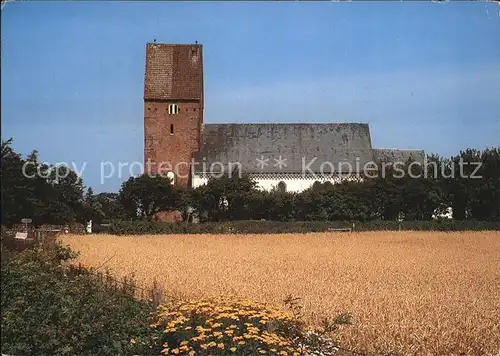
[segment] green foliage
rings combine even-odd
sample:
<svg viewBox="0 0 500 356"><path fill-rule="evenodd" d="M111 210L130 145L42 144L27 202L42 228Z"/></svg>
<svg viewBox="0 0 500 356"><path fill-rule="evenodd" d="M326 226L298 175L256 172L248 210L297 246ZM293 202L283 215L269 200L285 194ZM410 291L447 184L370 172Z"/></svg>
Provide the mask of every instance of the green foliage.
<svg viewBox="0 0 500 356"><path fill-rule="evenodd" d="M24 158L12 149L12 140L2 141L2 224L11 225L26 217L33 219L35 224L62 224L92 220L97 224L114 219L153 220L158 212L176 210L182 213L184 221L191 221L195 216L202 222L218 222L244 220L269 220L285 222L300 221L396 221L400 219L407 221L430 220L435 211L451 206L455 220L500 221L500 148L490 148L483 151L468 149L449 159L430 154L426 171L422 167L412 166L410 161L399 170L419 174L419 178L402 175L393 167L385 168L385 176L375 178L365 177L362 182L345 182L338 184L316 182L311 188L299 194L276 189L270 192L258 190L255 182L247 176L238 177L237 173L217 179L210 179L208 183L195 189L185 189L171 186L169 179L156 176L143 175L131 178L123 184L120 193L106 193L94 194L91 189L83 196L84 188L80 177L66 167L57 167L40 164L36 150ZM462 177L474 174L482 178ZM144 229L140 223L136 230ZM152 230L149 224L144 230Z"/></svg>
<svg viewBox="0 0 500 356"><path fill-rule="evenodd" d="M120 201L120 197L118 193L114 193L104 192L105 193L100 193L94 196L94 199L99 208L102 217L95 222L102 222L102 220L118 219L125 218L126 216L124 209Z"/></svg>
<svg viewBox="0 0 500 356"><path fill-rule="evenodd" d="M125 279L122 283L116 283L108 274L104 274L68 263L76 256L71 250L59 246L53 251L45 251L34 249L26 250L20 253L9 253L2 247L1 296L2 322L1 349L2 353L17 355L116 355L154 354L155 336L150 327L149 316L152 309L148 303L136 300L133 296L135 287L133 281Z"/></svg>
<svg viewBox="0 0 500 356"><path fill-rule="evenodd" d="M201 220L206 222L260 219L279 221L364 221L381 219L386 220L397 220L402 214L406 220L430 220L435 209L443 203L442 191L435 180L424 178L410 178L407 174L402 178L394 177L394 172L389 169L385 178L366 179L362 182L353 182L347 181L334 185L329 182L322 183L317 182L310 188L300 194L282 191L275 189L270 192L258 190L255 184L248 176L216 179L211 179L208 184L200 187L193 191L192 196L193 205Z"/></svg>
<svg viewBox="0 0 500 356"><path fill-rule="evenodd" d="M198 213L202 221L220 221L248 219L255 210L254 200L257 193L256 187L256 183L247 176L240 177L233 175L232 177L224 176L217 179L209 179L208 184L198 187L193 193L193 198L194 207Z"/></svg>
<svg viewBox="0 0 500 356"><path fill-rule="evenodd" d="M434 155L428 157L429 164L425 167L412 165L410 160L403 166L385 168L385 174L375 178L365 177L362 182L345 182L335 185L317 182L311 188L299 194L283 192L277 189L267 192L258 190L248 177L226 177L210 180L208 184L198 188L193 192L195 209L202 221L224 221L258 219L281 221L310 221L321 220L336 221L415 220L431 220L435 211L448 206L453 208L455 220L466 220L500 221L500 147L481 151L469 149L450 159L443 159Z"/></svg>
<svg viewBox="0 0 500 356"><path fill-rule="evenodd" d="M127 216L133 219L141 218L151 221L158 212L163 211L174 210L177 201L176 192L168 178L159 176L153 176L146 174L136 177L130 177L122 186L119 197L121 203Z"/></svg>
<svg viewBox="0 0 500 356"><path fill-rule="evenodd" d="M418 166L411 169L408 167L403 167L406 172L403 177L398 177L398 173L390 167L388 167L384 178L378 178L370 182L372 186L371 202L373 209L376 213L374 217L386 220L397 220L402 217L405 220L430 220L435 210L443 203L444 199L443 194L439 185L435 179L431 178L426 178L423 171ZM413 178L419 175L422 176L419 178ZM410 171L413 176L410 176Z"/></svg>
<svg viewBox="0 0 500 356"><path fill-rule="evenodd" d="M63 166L56 167L43 164L38 161L38 154L35 150L25 159L12 148L12 139L6 141L2 141L1 148L2 155L1 159L2 173L1 180L2 208L2 224L9 225L20 222L22 218L32 218L35 225L48 224L62 224L75 221L83 222L83 185L81 180L75 172Z"/></svg>
<svg viewBox="0 0 500 356"><path fill-rule="evenodd" d="M270 192L263 191L255 192L254 195L254 210L253 218L280 221L294 221L297 217L297 202L298 194L290 192L283 192L276 189ZM252 218L252 214L248 214L246 218Z"/></svg>
<svg viewBox="0 0 500 356"><path fill-rule="evenodd" d="M175 198L175 204L176 208L180 211L182 215L183 221L191 221L193 217L193 207L195 203L194 197L193 190L189 188L177 187L176 185L174 194Z"/></svg>
<svg viewBox="0 0 500 356"><path fill-rule="evenodd" d="M460 154L452 159L455 164L453 168L455 171L455 179L451 180L445 182L451 197L455 216L460 219L479 219L491 221L496 221L500 220L500 148L492 148L481 151L470 149L460 152ZM463 170L466 176L473 174L477 167L478 169L474 175L483 177L476 179L461 178L459 172L460 168L458 164L460 160L467 162L481 162L480 167L470 164L464 166Z"/></svg>
<svg viewBox="0 0 500 356"><path fill-rule="evenodd" d="M198 224L145 221L124 221L114 220L108 232L112 234L121 235L162 234L262 234L328 232L332 229L347 228L352 228L354 222L355 231L403 230L444 231L487 230L500 230L500 222L489 222L470 220L461 221L453 220L436 220L421 221L413 220L400 222L388 220L350 221L262 221L258 220L240 221L208 222Z"/></svg>
<svg viewBox="0 0 500 356"><path fill-rule="evenodd" d="M89 187L84 197L83 206L85 220L91 220L95 222L101 222L105 215L101 204L97 199L91 187Z"/></svg>

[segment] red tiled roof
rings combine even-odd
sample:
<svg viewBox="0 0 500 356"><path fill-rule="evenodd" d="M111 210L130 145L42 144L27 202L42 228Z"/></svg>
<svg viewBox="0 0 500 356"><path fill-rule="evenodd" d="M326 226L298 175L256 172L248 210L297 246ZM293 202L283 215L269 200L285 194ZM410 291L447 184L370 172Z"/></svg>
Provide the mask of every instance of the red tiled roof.
<svg viewBox="0 0 500 356"><path fill-rule="evenodd" d="M202 46L197 44L187 44L182 45L176 44L166 44L148 43L146 47L146 65L144 95L144 99L191 99L202 100L203 92Z"/></svg>

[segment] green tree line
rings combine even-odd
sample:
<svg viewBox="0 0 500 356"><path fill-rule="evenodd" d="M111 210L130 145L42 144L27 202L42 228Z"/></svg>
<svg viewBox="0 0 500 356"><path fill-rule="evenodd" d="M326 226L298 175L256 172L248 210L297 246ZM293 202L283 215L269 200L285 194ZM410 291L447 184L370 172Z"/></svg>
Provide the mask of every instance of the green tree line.
<svg viewBox="0 0 500 356"><path fill-rule="evenodd" d="M38 161L37 150L24 157L12 148L12 140L2 141L2 169L1 173L2 215L2 224L8 226L19 222L23 218L32 218L35 224L62 224L92 220L97 223L107 220L154 220L158 213L164 211L180 211L185 221L196 215L202 222L245 220L304 221L318 221L355 220L359 221L382 220L430 220L435 212L452 206L454 219L462 220L500 221L500 147L481 150L467 149L448 159L431 154L427 159L429 164L425 167L412 165L408 162L399 172L389 167L384 177L366 177L361 181L347 181L337 184L316 182L312 187L300 193L287 192L277 188L269 192L258 189L256 182L244 175L240 177L236 174L216 179L210 179L207 184L194 189L184 189L172 186L169 178L143 175L129 178L122 186L118 193L107 192L95 194L92 189L84 186L81 178L68 167L46 165Z"/></svg>

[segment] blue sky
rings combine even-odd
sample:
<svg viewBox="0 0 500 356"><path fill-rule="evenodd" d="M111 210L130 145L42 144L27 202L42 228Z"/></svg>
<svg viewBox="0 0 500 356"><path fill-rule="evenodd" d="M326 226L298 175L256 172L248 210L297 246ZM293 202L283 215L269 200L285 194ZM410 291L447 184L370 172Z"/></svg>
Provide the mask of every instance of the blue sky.
<svg viewBox="0 0 500 356"><path fill-rule="evenodd" d="M448 157L467 147L483 148L500 145L500 4L479 2L362 2L340 3L296 2L177 2L28 2L8 3L2 11L2 87L1 96L2 138L15 137L14 148L25 154L36 148L42 160L52 162L74 162L80 168L85 161L84 183L98 191L119 190L120 178L100 180L101 162L143 161L143 87L145 44L154 40L165 43L202 43L204 48L205 94L205 123L296 122L369 122L374 147L420 148Z"/></svg>

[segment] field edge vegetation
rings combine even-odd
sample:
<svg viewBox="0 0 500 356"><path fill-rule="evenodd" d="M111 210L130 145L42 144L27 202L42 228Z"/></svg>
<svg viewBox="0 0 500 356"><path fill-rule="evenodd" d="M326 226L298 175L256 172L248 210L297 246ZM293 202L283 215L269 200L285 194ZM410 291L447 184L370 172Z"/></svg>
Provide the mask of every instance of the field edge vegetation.
<svg viewBox="0 0 500 356"><path fill-rule="evenodd" d="M113 235L63 236L62 240L81 252L80 261L90 265L98 265L105 261L118 277L125 273L134 273L137 279L147 285L155 281L169 289L170 294L182 300L228 295L279 305L285 295L292 294L301 300L305 319L308 324L319 326L323 317L348 312L352 314L352 326L339 331L338 340L344 348L368 354L495 354L500 346L500 322L500 233L495 231L472 232L380 231L341 234L331 233L292 234L170 235L117 236Z"/></svg>

